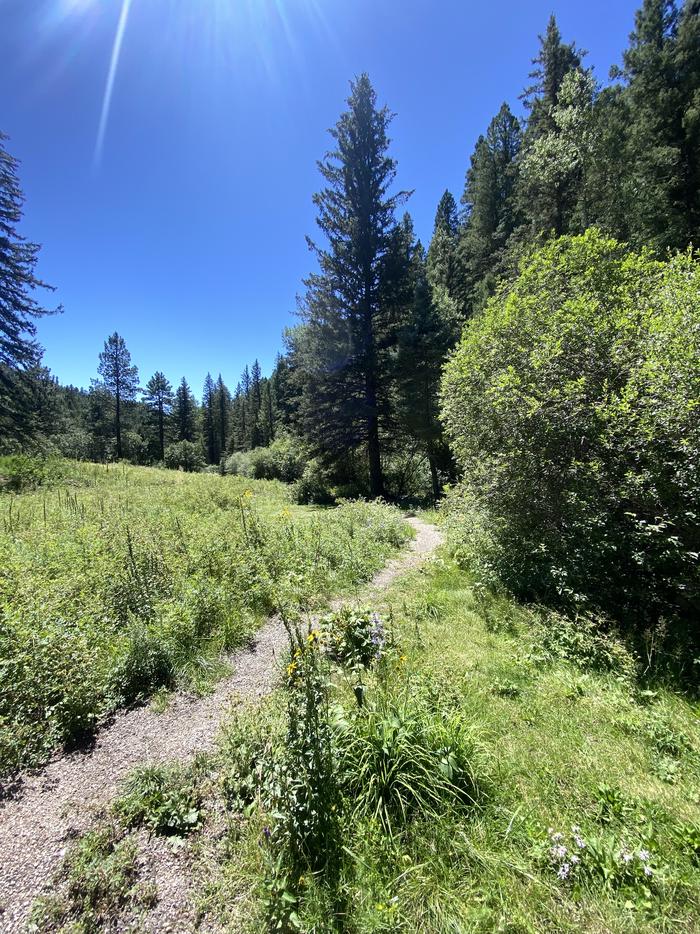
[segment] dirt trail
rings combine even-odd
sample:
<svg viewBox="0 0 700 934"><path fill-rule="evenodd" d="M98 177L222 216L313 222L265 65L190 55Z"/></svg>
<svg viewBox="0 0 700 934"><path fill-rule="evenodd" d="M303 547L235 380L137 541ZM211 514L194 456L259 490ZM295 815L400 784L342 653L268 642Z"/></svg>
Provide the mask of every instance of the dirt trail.
<svg viewBox="0 0 700 934"><path fill-rule="evenodd" d="M110 725L98 734L91 749L63 755L35 774L25 775L18 795L0 804L0 933L24 932L31 905L53 876L70 841L88 829L96 813L115 797L119 783L138 764L182 760L213 747L218 729L233 700L258 698L273 689L278 673L278 660L286 648L286 634L281 622L273 619L263 626L251 644L230 658L234 673L217 684L212 694L202 698L179 694L162 714L147 706L119 713ZM421 563L441 543L441 535L435 527L415 518L408 519L417 533L409 548L380 571L362 594L369 598L381 592L398 576ZM166 883L156 914L161 920L149 930L186 932L177 904L179 895ZM161 882L156 868L156 882Z"/></svg>

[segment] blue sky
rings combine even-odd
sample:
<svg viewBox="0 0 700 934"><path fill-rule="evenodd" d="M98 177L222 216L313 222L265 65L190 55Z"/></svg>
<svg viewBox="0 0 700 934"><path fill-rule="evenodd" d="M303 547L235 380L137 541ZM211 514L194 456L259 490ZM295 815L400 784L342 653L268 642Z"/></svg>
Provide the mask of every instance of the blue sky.
<svg viewBox="0 0 700 934"><path fill-rule="evenodd" d="M328 147L327 131L342 111L350 77L368 71L380 97L397 115L392 127L392 152L399 162L399 187L416 190L408 205L420 237L428 242L437 201L447 186L459 198L474 142L505 99L515 108L550 12L556 13L564 38L586 48L600 81L621 57L639 0L496 0L490 4L471 0L131 0L101 156L96 160L96 143L109 65L123 0L0 0L0 129L11 137L8 148L21 162L21 182L27 198L22 233L43 245L39 273L56 287L55 300L65 306L65 314L39 323L46 363L62 382L88 386L106 335L117 329L125 338L144 382L159 368L175 383L185 374L198 395L207 369L234 387L243 366L257 356L267 373L281 344L281 330L294 322L295 297L313 264L304 236L316 232L311 194L320 187L316 162Z"/></svg>

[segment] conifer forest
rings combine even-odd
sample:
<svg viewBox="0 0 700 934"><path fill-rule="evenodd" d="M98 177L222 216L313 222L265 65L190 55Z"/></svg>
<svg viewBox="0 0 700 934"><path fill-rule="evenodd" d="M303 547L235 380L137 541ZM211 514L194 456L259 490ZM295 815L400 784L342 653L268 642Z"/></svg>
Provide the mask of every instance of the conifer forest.
<svg viewBox="0 0 700 934"><path fill-rule="evenodd" d="M413 181L402 172L391 139L403 120L367 72L353 76L317 168L306 274L272 369L251 358L234 384L225 384L227 346L212 335L204 385L182 372L144 372L120 323L94 350L90 385L64 385L45 363L40 334L46 317L58 331L72 313L56 282L44 282L12 137L0 135L0 932L270 932L427 934L700 932L700 0L641 0L618 60L602 75L553 14L529 43L532 65L465 155L463 188L440 197L429 241L420 242L410 213Z"/></svg>

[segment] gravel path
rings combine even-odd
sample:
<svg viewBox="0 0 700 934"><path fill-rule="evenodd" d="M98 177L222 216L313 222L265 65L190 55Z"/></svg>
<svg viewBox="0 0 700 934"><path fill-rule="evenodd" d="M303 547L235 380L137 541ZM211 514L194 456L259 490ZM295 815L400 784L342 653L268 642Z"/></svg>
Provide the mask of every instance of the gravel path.
<svg viewBox="0 0 700 934"><path fill-rule="evenodd" d="M51 880L71 839L88 829L96 814L114 798L119 784L135 765L187 759L198 752L213 749L218 728L234 700L259 698L272 689L278 674L278 660L286 649L286 633L280 622L274 619L264 625L250 645L230 658L234 673L217 684L213 693L202 698L179 694L162 714L147 706L122 712L97 736L94 747L61 756L37 773L24 776L18 795L0 803L0 933L16 934L25 931L28 914L33 902ZM421 563L441 543L441 533L434 527L414 517L409 520L417 533L409 548L377 574L364 593L368 598L386 589L396 577ZM157 925L145 924L146 930L182 932L193 930L190 922L183 916L177 893L171 892L172 880L158 876L159 888L165 897L159 904ZM177 877L178 858L174 859L173 875Z"/></svg>

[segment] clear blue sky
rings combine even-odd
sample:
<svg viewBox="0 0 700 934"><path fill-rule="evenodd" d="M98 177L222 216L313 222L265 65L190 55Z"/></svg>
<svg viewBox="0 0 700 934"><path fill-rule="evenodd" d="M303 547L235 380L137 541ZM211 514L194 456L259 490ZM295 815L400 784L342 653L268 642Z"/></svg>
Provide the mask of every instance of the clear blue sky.
<svg viewBox="0 0 700 934"><path fill-rule="evenodd" d="M205 374L221 372L232 389L244 364L258 357L267 373L281 344L281 331L291 323L302 277L314 266L304 236L316 233L311 195L320 185L315 162L329 146L326 132L342 111L350 77L367 70L380 97L395 113L392 152L399 162L399 186L416 190L408 205L421 238L428 242L437 201L446 186L459 198L473 145L504 99L515 107L550 12L556 13L565 39L586 48L599 80L606 80L610 65L620 60L639 0L495 0L492 4L467 0L131 0L100 161L95 151L108 71L123 0L0 0L0 129L11 137L8 149L21 160L21 181L27 197L23 234L43 244L39 274L55 286L66 313L39 323L46 363L61 381L88 386L106 335L117 329L125 338L144 382L158 368L174 382L186 375L199 396Z"/></svg>

